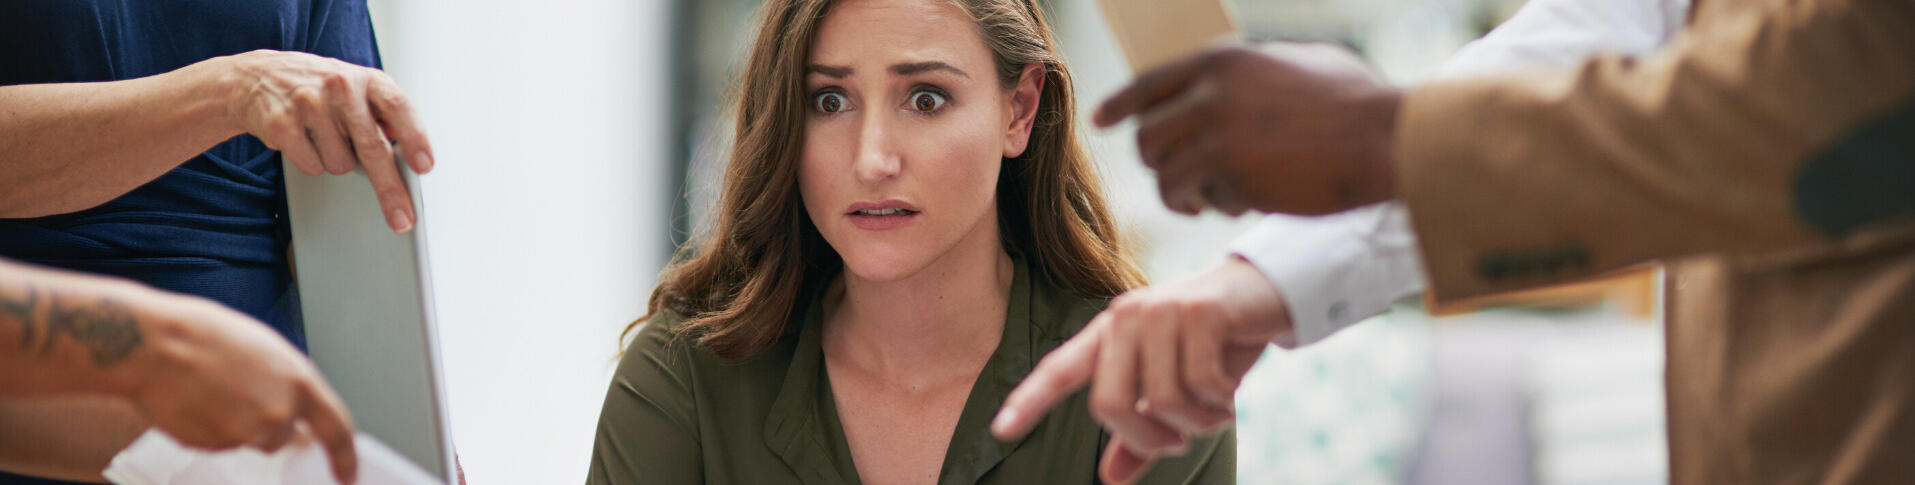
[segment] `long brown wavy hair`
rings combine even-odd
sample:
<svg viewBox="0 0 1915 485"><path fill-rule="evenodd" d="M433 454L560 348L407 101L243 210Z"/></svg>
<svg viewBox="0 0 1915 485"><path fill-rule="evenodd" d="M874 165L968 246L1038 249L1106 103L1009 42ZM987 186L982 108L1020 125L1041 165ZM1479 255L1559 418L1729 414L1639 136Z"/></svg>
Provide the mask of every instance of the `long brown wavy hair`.
<svg viewBox="0 0 1915 485"><path fill-rule="evenodd" d="M776 342L801 298L842 270L842 260L825 242L803 209L797 178L802 152L807 105L803 82L811 46L831 0L770 0L763 4L759 29L737 95L735 136L713 225L695 245L682 247L649 300L648 313L627 327L626 334L667 309L685 318L680 331L723 358L736 361L754 356ZM1094 166L1076 132L1071 76L1061 61L1052 32L1035 0L950 0L974 21L994 54L999 81L1007 91L1017 84L1026 65L1041 64L1046 75L1027 150L1018 158L1006 158L996 187L1000 232L1006 250L1023 256L1035 275L1083 297L1108 298L1145 283L1144 275L1126 252L1105 201Z"/></svg>

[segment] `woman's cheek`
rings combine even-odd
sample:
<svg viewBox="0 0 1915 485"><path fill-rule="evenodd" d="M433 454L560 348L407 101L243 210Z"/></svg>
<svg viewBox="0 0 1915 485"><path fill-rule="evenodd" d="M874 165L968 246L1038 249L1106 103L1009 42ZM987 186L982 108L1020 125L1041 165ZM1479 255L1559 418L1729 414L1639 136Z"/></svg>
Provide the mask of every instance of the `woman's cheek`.
<svg viewBox="0 0 1915 485"><path fill-rule="evenodd" d="M815 225L823 229L825 224L836 222L827 216L836 211L834 205L843 206L837 203L846 181L837 179L851 176L845 164L837 162L832 156L838 149L830 137L813 129L807 133L799 169L798 182L803 205Z"/></svg>
<svg viewBox="0 0 1915 485"><path fill-rule="evenodd" d="M961 128L946 131L943 140L931 145L947 151L941 155L942 160L940 174L943 186L955 189L962 188L968 199L973 201L987 199L995 193L997 173L1002 161L1002 139L994 128L995 121L985 116L971 116Z"/></svg>

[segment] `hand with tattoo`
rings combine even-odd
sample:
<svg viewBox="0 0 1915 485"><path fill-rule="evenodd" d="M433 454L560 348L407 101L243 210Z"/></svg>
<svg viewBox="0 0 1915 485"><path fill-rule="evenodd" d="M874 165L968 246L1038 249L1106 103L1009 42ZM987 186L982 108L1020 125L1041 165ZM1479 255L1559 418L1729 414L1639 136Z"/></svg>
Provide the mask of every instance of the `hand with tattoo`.
<svg viewBox="0 0 1915 485"><path fill-rule="evenodd" d="M128 398L151 424L191 447L220 450L246 445L273 452L298 436L308 435L324 446L341 483L351 483L357 472L352 421L346 407L309 359L262 323L218 303L200 298L167 293L129 282L30 267L0 260L0 396L36 394L108 394Z"/></svg>

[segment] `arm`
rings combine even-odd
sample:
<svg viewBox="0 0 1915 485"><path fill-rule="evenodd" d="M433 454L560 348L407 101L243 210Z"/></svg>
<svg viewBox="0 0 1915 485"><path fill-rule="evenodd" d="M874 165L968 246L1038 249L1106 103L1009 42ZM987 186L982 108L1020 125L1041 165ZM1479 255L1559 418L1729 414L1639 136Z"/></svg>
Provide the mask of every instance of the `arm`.
<svg viewBox="0 0 1915 485"><path fill-rule="evenodd" d="M325 171L340 175L363 165L378 194L395 230L409 229L415 216L395 166L391 141L401 142L415 170L423 173L431 167L430 147L403 93L382 72L333 59L297 52L256 51L206 60L175 71L144 78L107 82L0 86L0 217L21 218L73 212L100 205L155 179L216 144L243 133L255 135L305 173L315 175Z"/></svg>
<svg viewBox="0 0 1915 485"><path fill-rule="evenodd" d="M1408 94L1397 124L1396 183L1412 214L1436 297L1448 300L1583 277L1643 261L1706 252L1748 253L1787 248L1818 247L1891 225L1915 211L1909 162L1915 151L1907 141L1915 137L1915 67L1905 47L1915 44L1915 3L1882 0L1815 0L1799 2L1706 2L1688 31L1658 54L1640 59L1611 55L1591 58L1576 68L1434 83Z"/></svg>
<svg viewBox="0 0 1915 485"><path fill-rule="evenodd" d="M48 317L73 323L74 318L49 315L53 300L70 301L87 299L86 294L133 294L139 289L132 283L36 269L0 260L0 370L0 431L0 469L32 475L74 481L105 482L100 473L114 454L129 443L148 426L127 401L107 396L125 393L132 370L122 363L137 345L138 325L127 320L122 306L96 313L113 317L87 319L89 332L74 332L75 325L61 325L68 330L56 334L47 329Z"/></svg>
<svg viewBox="0 0 1915 485"><path fill-rule="evenodd" d="M86 396L12 397L0 398L0 443L0 469L15 473L61 480L94 483L106 483L101 473L112 459L150 426L129 401L111 396Z"/></svg>
<svg viewBox="0 0 1915 485"><path fill-rule="evenodd" d="M1231 244L1232 252L1254 264L1284 296L1295 331L1295 346L1309 345L1357 322L1385 312L1394 301L1423 290L1426 283L1416 237L1402 202L1392 201L1318 218L1270 214ZM1532 0L1487 35L1466 45L1439 70L1438 79L1451 79L1531 68L1568 68L1595 54L1640 55L1654 52L1680 31L1689 5L1688 0ZM1553 163L1549 160L1530 160L1526 163Z"/></svg>
<svg viewBox="0 0 1915 485"><path fill-rule="evenodd" d="M1092 411L1118 437L1106 451L1106 479L1133 476L1178 435L1200 435L1216 428L1214 409L1228 409L1238 381L1268 341L1288 347L1314 342L1345 326L1385 310L1391 301L1423 287L1416 240L1400 203L1389 202L1317 218L1270 216L1232 245L1237 258L1198 278L1162 284L1126 294L1082 333L1044 359L1010 397L993 427L1000 437L1018 436L1061 395L1092 385ZM1282 190L1291 178L1324 185L1319 167L1302 167L1301 177L1276 176L1266 168L1318 157L1348 163L1365 155L1337 148L1376 139L1337 132L1364 122L1348 102L1361 106L1378 81L1321 50L1287 47L1264 53L1236 50L1214 52L1147 75L1102 106L1096 118L1104 126L1138 112L1152 111L1139 129L1139 148L1165 181L1167 204L1206 200L1220 209L1333 207L1357 192L1345 187L1313 198L1285 199ZM1681 22L1682 0L1623 2L1535 0L1488 37L1470 45L1445 68L1444 76L1472 75L1524 66L1568 65L1594 52L1631 53L1655 49ZM1111 349L1147 349L1155 342L1174 342L1185 351L1136 352L1139 370L1109 369L1096 364ZM1268 125L1272 113L1288 113L1318 126ZM1170 329L1132 332L1130 338L1102 328L1126 323ZM1208 78L1210 89L1184 89L1195 81ZM1117 388L1116 397L1099 399L1100 388Z"/></svg>
<svg viewBox="0 0 1915 485"><path fill-rule="evenodd" d="M621 360L601 412L587 483L594 485L625 485L643 483L699 483L703 481L697 415L697 405L687 365L690 357L684 351L689 342L675 342L672 330L676 317L670 314L658 314L641 328Z"/></svg>
<svg viewBox="0 0 1915 485"><path fill-rule="evenodd" d="M96 480L112 455L133 438L147 421L185 444L210 450L252 445L272 451L292 439L300 422L327 448L337 476L347 481L356 473L351 421L341 401L305 357L265 326L237 312L207 300L164 293L131 282L32 267L0 260L0 425L9 426L0 435L0 465L35 474Z"/></svg>
<svg viewBox="0 0 1915 485"><path fill-rule="evenodd" d="M137 368L123 364L152 339L153 323L143 324L131 306L153 297L148 289L131 282L32 267L0 260L0 370L0 396L67 394L124 394L135 386Z"/></svg>
<svg viewBox="0 0 1915 485"><path fill-rule="evenodd" d="M1238 48L1219 49L1145 74L1101 107L1095 119L1102 126L1148 111L1138 134L1145 162L1158 169L1164 199L1187 211L1204 206L1320 215L1396 198L1408 204L1437 299L1454 299L1580 278L1639 262L1706 252L1749 254L1785 249L1824 250L1832 243L1893 237L1915 213L1911 139L1915 139L1915 67L1903 47L1915 42L1915 4L1892 0L1706 2L1687 31L1653 57L1600 55L1571 70L1546 70L1429 84L1405 96L1337 49L1286 44L1261 52Z"/></svg>
<svg viewBox="0 0 1915 485"><path fill-rule="evenodd" d="M0 218L32 217L77 211L104 203L156 178L216 144L243 132L236 123L228 121L223 100L231 89L204 63L148 78L109 82L0 86L0 182Z"/></svg>

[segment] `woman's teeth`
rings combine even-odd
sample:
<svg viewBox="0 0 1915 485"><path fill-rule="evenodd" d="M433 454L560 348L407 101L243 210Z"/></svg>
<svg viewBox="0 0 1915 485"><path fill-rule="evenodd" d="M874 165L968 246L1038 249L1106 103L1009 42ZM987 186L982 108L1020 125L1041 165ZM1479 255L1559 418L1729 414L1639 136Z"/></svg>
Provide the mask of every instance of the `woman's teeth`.
<svg viewBox="0 0 1915 485"><path fill-rule="evenodd" d="M888 209L870 210L858 210L853 213L857 215L878 216L903 215L907 215L913 213L912 211L896 208L886 208Z"/></svg>

